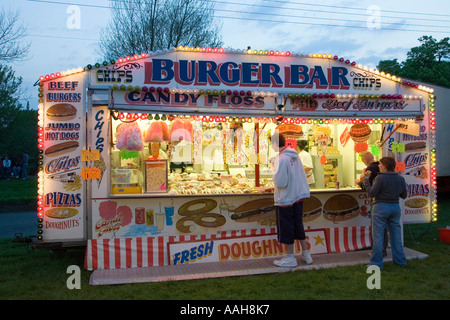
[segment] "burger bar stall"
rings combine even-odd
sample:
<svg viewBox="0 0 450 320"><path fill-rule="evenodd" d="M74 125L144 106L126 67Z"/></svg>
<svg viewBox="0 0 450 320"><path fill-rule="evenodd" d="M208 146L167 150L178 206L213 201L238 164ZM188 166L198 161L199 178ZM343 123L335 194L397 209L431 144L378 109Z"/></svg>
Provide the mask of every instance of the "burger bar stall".
<svg viewBox="0 0 450 320"><path fill-rule="evenodd" d="M86 244L85 268L89 270L161 266L275 257L284 253L284 247L277 242L272 174L269 162L276 155L270 146L270 137L277 130L285 135L287 146L305 145L312 161L311 197L303 200L303 217L309 250L312 255L359 250L371 247L370 224L371 199L357 184L366 167L361 158L362 153L371 152L376 160L384 156L395 157L396 171L403 175L408 185L408 196L401 204L404 224L436 221L435 99L432 90L330 54L300 54L280 51L234 50L211 48L178 47L174 49L122 58L40 77L39 87L39 146L41 153L38 199L39 243ZM298 254L301 249L297 242L295 249Z"/></svg>

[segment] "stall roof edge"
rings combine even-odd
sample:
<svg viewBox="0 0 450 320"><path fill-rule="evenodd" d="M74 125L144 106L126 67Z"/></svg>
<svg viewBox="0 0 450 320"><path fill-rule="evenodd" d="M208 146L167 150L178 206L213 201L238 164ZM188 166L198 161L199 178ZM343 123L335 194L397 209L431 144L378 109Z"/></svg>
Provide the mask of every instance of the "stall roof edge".
<svg viewBox="0 0 450 320"><path fill-rule="evenodd" d="M324 59L333 60L349 66L357 68L363 71L368 72L400 84L418 89L427 93L433 93L434 89L425 85L404 79L379 70L358 64L354 61L328 53L297 53L288 51L270 50L243 49L221 48L203 47L179 46L175 48L167 49L146 53L136 54L117 59L108 63L106 60L101 63L89 64L85 67L81 67L70 69L63 71L49 74L39 77L39 82L44 82L64 77L70 75L116 64L127 63L131 61L135 61L157 56L164 55L169 53L186 52L204 54L202 53L225 54L237 54L261 56L300 57L305 58Z"/></svg>

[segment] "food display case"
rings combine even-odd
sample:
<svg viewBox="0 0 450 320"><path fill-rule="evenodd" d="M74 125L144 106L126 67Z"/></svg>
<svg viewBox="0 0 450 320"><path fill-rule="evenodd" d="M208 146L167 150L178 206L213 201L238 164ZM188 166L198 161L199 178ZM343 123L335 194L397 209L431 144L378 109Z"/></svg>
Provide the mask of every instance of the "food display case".
<svg viewBox="0 0 450 320"><path fill-rule="evenodd" d="M333 155L327 156L324 164L322 164L320 160L321 156L313 155L312 157L314 166L313 170L315 179L315 188L334 188L338 189L344 186L343 181L343 174L342 155Z"/></svg>
<svg viewBox="0 0 450 320"><path fill-rule="evenodd" d="M150 158L145 160L145 174L146 178L145 191L147 193L166 193L168 190L168 164L167 159L154 159Z"/></svg>
<svg viewBox="0 0 450 320"><path fill-rule="evenodd" d="M141 175L140 171L136 168L115 168L111 170L111 181L112 187L111 194L132 194L141 193L142 189L139 183L140 175Z"/></svg>

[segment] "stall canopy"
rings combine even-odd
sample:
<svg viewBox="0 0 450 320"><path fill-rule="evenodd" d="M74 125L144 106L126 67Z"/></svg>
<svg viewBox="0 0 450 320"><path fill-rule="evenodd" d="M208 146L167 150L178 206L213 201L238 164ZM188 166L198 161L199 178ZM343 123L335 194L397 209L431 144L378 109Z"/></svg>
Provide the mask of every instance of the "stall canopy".
<svg viewBox="0 0 450 320"><path fill-rule="evenodd" d="M384 117L409 118L423 115L422 96L417 94L416 85L391 75L368 68L330 54L296 54L280 51L250 51L180 47L174 50L125 58L111 64L105 62L96 66L89 65L91 81L89 87L93 103L101 104L108 102L110 108L114 109L192 114L213 114L272 116L277 112L287 117L350 118L369 118L378 117L381 112ZM432 90L423 86L424 94Z"/></svg>

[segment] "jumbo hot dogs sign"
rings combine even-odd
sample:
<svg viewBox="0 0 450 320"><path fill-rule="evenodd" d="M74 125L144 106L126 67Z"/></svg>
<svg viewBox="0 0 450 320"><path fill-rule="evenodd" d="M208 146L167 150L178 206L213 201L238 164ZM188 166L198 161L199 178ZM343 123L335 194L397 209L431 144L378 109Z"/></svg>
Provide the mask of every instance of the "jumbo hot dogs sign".
<svg viewBox="0 0 450 320"><path fill-rule="evenodd" d="M43 232L43 239L47 241L63 239L84 239L84 208L85 204L83 184L80 174L82 164L80 154L84 147L85 135L85 116L83 75L79 74L66 77L62 80L49 81L44 83L43 91L44 105L44 126L43 159L44 183L43 206L44 215Z"/></svg>

